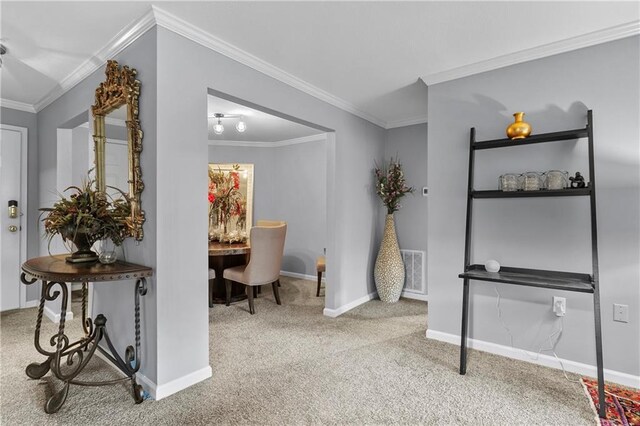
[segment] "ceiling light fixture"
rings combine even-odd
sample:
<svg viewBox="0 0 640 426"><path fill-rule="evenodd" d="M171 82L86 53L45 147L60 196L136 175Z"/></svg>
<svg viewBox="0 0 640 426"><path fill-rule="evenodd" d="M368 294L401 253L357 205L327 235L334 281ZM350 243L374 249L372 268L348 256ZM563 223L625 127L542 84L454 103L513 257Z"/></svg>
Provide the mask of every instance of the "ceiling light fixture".
<svg viewBox="0 0 640 426"><path fill-rule="evenodd" d="M225 115L216 113L215 115L214 113L214 117L218 119L217 124L214 125L213 128L214 133L219 135L223 133L224 131L224 127L221 122L221 118L224 118L224 116Z"/></svg>
<svg viewBox="0 0 640 426"><path fill-rule="evenodd" d="M243 120L243 118L241 115L239 122L235 125L237 131L241 133L245 132L246 130L246 124Z"/></svg>
<svg viewBox="0 0 640 426"><path fill-rule="evenodd" d="M243 116L235 114L231 115L231 114L216 113L209 117L217 120L217 123L213 126L213 130L215 134L219 135L224 132L224 127L222 123L222 119L240 118L239 119L238 123L234 126L239 133L243 133L247 130L247 126L243 119Z"/></svg>

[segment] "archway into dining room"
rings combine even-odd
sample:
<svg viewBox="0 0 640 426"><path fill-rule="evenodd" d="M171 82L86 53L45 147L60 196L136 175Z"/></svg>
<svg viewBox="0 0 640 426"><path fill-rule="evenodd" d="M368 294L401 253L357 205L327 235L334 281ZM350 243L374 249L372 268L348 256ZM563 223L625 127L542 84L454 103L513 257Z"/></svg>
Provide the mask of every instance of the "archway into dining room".
<svg viewBox="0 0 640 426"><path fill-rule="evenodd" d="M225 324L235 328L233 317L239 316L240 321L252 313L265 315L269 312L291 318L291 310L303 308L306 312L322 316L327 292L324 273L319 282L319 265L323 265L329 242L328 228L327 189L332 161L330 149L335 139L331 130L210 89L207 97L208 115L208 181L209 263L209 291L210 325L222 316L230 321ZM284 223L284 247L279 251L277 243L259 252L262 227L267 234ZM274 277L259 277L275 267L277 271Z"/></svg>

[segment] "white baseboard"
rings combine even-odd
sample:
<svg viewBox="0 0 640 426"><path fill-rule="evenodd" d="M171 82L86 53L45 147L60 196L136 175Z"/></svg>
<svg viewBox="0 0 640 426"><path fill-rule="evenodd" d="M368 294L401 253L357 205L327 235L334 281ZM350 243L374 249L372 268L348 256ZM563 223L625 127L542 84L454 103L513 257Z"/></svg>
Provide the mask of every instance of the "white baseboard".
<svg viewBox="0 0 640 426"><path fill-rule="evenodd" d="M164 384L158 385L142 374L136 372L136 378L149 394L156 400L160 400L187 388L211 377L212 375L212 369L210 365Z"/></svg>
<svg viewBox="0 0 640 426"><path fill-rule="evenodd" d="M140 372L135 374L136 380L149 394L151 398L157 400L165 398L212 376L212 368L208 366L204 368L172 381L166 384L159 386ZM103 360L118 373L124 377L124 373L115 365L104 356L100 351L96 351L94 354Z"/></svg>
<svg viewBox="0 0 640 426"><path fill-rule="evenodd" d="M541 354L537 360L532 359L524 354L520 349L485 341L468 338L468 347L474 349L487 352L506 357L557 369L561 369L559 362L552 356ZM617 371L608 369L604 369L605 380L627 386L636 388L640 388L640 377ZM593 377L597 377L596 367L594 366L565 359L561 359L566 371L582 375ZM427 330L426 335L427 338L454 344L460 346L460 336L433 330Z"/></svg>
<svg viewBox="0 0 640 426"><path fill-rule="evenodd" d="M311 275L302 274L293 272L285 271L280 271L280 275L295 278L307 280L316 282L317 284L317 276ZM322 281L323 283L325 282L325 278L323 275Z"/></svg>
<svg viewBox="0 0 640 426"><path fill-rule="evenodd" d="M409 299L424 301L428 301L428 295L424 294L415 293L404 291L401 293L401 297Z"/></svg>
<svg viewBox="0 0 640 426"><path fill-rule="evenodd" d="M25 306L22 306L23 309L37 307L39 304L39 300L32 300L30 301L26 301L24 305Z"/></svg>
<svg viewBox="0 0 640 426"><path fill-rule="evenodd" d="M337 317L342 314L352 309L373 299L377 297L377 292L373 292L366 295L347 304L343 305L336 309L323 308L323 315L333 318Z"/></svg>
<svg viewBox="0 0 640 426"><path fill-rule="evenodd" d="M44 309L44 315L53 322L55 323L59 323L60 319L60 313L55 312L47 306L45 306ZM67 311L65 317L65 321L71 320L75 317L74 316L72 311Z"/></svg>

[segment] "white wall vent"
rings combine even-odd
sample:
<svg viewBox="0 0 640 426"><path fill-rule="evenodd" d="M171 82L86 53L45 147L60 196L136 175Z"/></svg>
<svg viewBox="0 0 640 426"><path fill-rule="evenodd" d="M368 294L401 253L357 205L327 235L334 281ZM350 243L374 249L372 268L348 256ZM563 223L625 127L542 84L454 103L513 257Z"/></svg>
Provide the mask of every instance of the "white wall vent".
<svg viewBox="0 0 640 426"><path fill-rule="evenodd" d="M425 270L426 252L424 251L410 250L400 249L405 267L405 284L404 291L410 293L425 294L427 293L425 276Z"/></svg>

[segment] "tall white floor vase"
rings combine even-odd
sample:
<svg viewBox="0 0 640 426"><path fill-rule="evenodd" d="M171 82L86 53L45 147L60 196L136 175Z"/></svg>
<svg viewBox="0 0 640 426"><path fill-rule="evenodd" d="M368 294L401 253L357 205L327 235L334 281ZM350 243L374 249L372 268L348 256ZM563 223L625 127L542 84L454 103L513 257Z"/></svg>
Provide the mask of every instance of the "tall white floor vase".
<svg viewBox="0 0 640 426"><path fill-rule="evenodd" d="M405 270L398 243L396 234L393 214L387 214L386 219L383 238L379 252L376 261L374 271L374 277L378 294L380 298L383 302L393 303L398 301L404 285L405 275Z"/></svg>

